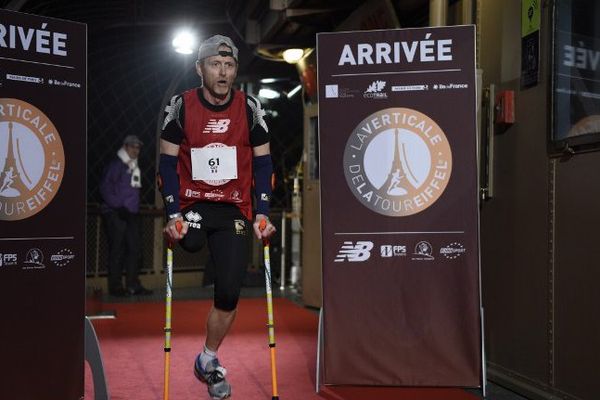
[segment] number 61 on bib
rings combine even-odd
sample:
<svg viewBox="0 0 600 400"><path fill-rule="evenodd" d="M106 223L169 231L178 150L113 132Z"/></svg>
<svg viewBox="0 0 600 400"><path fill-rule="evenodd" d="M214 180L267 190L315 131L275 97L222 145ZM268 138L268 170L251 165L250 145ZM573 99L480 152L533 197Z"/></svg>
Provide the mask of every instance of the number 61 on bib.
<svg viewBox="0 0 600 400"><path fill-rule="evenodd" d="M233 179L237 179L237 154L235 146L228 146L211 144L202 148L191 148L192 174L193 180L214 181L227 181Z"/></svg>

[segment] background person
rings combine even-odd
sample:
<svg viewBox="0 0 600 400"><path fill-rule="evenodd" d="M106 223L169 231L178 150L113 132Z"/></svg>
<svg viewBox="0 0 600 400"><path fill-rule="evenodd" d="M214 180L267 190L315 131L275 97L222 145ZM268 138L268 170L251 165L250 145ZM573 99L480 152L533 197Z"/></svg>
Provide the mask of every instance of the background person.
<svg viewBox="0 0 600 400"><path fill-rule="evenodd" d="M123 146L119 149L115 158L105 167L100 186L100 191L103 201L101 208L109 250L107 265L109 294L115 296L140 295L148 295L153 292L142 286L138 277L140 264L141 252L140 223L139 216L141 175L137 160L143 143L136 135L128 135L123 142ZM125 271L125 287L122 280L123 271Z"/></svg>

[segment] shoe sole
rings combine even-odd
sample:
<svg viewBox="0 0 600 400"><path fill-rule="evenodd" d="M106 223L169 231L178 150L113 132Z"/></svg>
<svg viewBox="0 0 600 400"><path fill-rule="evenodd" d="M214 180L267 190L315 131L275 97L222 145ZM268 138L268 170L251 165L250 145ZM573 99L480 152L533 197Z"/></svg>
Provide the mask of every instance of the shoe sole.
<svg viewBox="0 0 600 400"><path fill-rule="evenodd" d="M195 365L194 368L194 374L197 379L201 382L208 385L208 382L205 380L196 367ZM223 397L215 397L211 395L209 394L213 400L219 400L226 399L231 397L231 393Z"/></svg>

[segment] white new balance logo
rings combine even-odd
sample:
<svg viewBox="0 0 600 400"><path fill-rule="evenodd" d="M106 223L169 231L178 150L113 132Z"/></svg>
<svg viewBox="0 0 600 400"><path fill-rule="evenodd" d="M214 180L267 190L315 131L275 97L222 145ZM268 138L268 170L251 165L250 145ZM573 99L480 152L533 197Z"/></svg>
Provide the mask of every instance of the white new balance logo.
<svg viewBox="0 0 600 400"><path fill-rule="evenodd" d="M369 241L357 241L355 245L350 241L345 241L337 255L334 262L342 262L346 259L351 262L360 262L365 261L369 259L371 254L370 251L373 247L373 243Z"/></svg>
<svg viewBox="0 0 600 400"><path fill-rule="evenodd" d="M230 119L209 119L209 120L203 131L203 133L225 133L228 129L229 123L230 125Z"/></svg>

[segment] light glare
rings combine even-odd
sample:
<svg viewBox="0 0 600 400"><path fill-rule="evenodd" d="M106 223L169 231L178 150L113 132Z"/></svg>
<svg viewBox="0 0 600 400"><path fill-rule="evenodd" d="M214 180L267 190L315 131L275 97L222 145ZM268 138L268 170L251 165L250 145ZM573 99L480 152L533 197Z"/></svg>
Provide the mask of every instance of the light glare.
<svg viewBox="0 0 600 400"><path fill-rule="evenodd" d="M172 44L176 52L183 54L189 54L193 53L193 49L195 44L195 38L193 34L187 31L184 31L177 34L173 40Z"/></svg>
<svg viewBox="0 0 600 400"><path fill-rule="evenodd" d="M258 96L267 99L273 99L278 98L280 97L280 93L271 89L265 88L263 88L259 90Z"/></svg>
<svg viewBox="0 0 600 400"><path fill-rule="evenodd" d="M304 54L304 50L299 48L292 48L290 49L284 50L282 54L285 61L292 64L297 62L302 58Z"/></svg>
<svg viewBox="0 0 600 400"><path fill-rule="evenodd" d="M288 98L292 98L294 95L300 91L302 87L301 85L298 85L290 91L287 95Z"/></svg>
<svg viewBox="0 0 600 400"><path fill-rule="evenodd" d="M186 48L178 47L174 50L178 53L185 54L189 54L193 53L193 50L190 48Z"/></svg>

